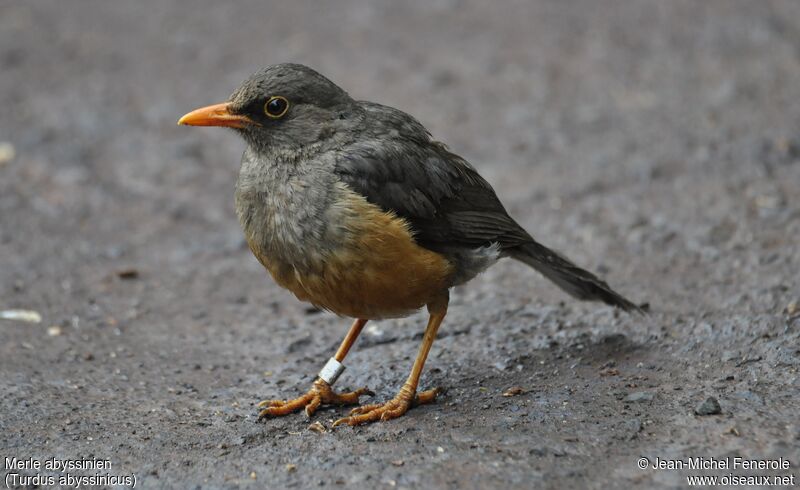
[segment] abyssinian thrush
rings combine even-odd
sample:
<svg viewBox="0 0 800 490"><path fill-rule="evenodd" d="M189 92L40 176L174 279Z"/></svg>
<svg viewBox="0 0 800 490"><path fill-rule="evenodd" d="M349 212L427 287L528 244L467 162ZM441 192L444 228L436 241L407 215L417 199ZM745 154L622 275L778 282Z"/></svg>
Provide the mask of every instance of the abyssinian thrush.
<svg viewBox="0 0 800 490"><path fill-rule="evenodd" d="M365 388L349 393L335 393L330 387L344 368L341 363L369 319L405 316L426 305L429 317L422 343L409 377L393 400L356 407L349 416L335 422L353 425L399 417L414 405L433 402L438 390L417 391L421 371L447 309L450 288L467 282L501 258L510 257L531 266L575 298L597 300L629 311L639 308L610 288L604 281L539 243L509 215L488 182L466 161L435 140L417 120L402 111L376 103L354 100L343 89L312 69L298 64L278 64L266 68L247 79L226 102L198 109L180 118L179 125L233 127L246 141L235 194L236 211L251 250L278 283L304 301L355 320L344 341L306 394L291 401L261 401L260 417L284 415L304 408L309 416L322 404L358 404L360 396L370 392Z"/></svg>

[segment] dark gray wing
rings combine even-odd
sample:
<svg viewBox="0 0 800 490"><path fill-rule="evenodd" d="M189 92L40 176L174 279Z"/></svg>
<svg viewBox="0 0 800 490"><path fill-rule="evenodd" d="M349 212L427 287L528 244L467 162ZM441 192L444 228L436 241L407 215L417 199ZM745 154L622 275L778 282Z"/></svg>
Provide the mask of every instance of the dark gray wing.
<svg viewBox="0 0 800 490"><path fill-rule="evenodd" d="M503 250L532 240L530 236L509 216L490 185L463 159L451 153L441 144L428 140L404 137L402 134L390 139L369 140L352 145L338 160L335 171L344 183L384 210L393 212L408 221L419 245L435 250L452 247L476 248L497 242Z"/></svg>

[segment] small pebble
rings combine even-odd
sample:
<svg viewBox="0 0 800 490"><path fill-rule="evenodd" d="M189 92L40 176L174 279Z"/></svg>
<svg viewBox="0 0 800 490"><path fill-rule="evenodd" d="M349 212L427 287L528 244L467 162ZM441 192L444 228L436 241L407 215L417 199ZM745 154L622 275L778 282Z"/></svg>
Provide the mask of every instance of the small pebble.
<svg viewBox="0 0 800 490"><path fill-rule="evenodd" d="M116 273L119 278L125 280L137 279L139 276L139 271L134 268L127 268L116 271Z"/></svg>
<svg viewBox="0 0 800 490"><path fill-rule="evenodd" d="M0 319L14 320L32 323L40 323L42 319L41 315L37 312L32 310L25 310L20 309L16 310L8 310L0 311Z"/></svg>
<svg viewBox="0 0 800 490"><path fill-rule="evenodd" d="M15 158L16 154L14 146L8 142L0 142L0 166L4 165L10 162Z"/></svg>
<svg viewBox="0 0 800 490"><path fill-rule="evenodd" d="M715 415L722 413L721 407L718 401L715 397L709 397L695 409L695 414L700 416Z"/></svg>
<svg viewBox="0 0 800 490"><path fill-rule="evenodd" d="M635 392L628 395L625 399L626 402L649 402L653 400L654 394L650 392Z"/></svg>

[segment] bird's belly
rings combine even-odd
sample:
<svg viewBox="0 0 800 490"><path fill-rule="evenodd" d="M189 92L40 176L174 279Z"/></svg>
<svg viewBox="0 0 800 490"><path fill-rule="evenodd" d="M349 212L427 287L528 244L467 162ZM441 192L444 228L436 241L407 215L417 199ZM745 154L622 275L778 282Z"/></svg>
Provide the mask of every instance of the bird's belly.
<svg viewBox="0 0 800 490"><path fill-rule="evenodd" d="M453 266L444 256L421 247L415 243L407 224L404 220L369 203L362 196L345 189L343 196L337 200L335 215L328 218L336 223L341 235L328 250L307 250L321 258L313 267L298 268L282 260L256 253L278 284L293 292L299 298L341 315L369 319L402 316L416 310L434 300L452 284Z"/></svg>

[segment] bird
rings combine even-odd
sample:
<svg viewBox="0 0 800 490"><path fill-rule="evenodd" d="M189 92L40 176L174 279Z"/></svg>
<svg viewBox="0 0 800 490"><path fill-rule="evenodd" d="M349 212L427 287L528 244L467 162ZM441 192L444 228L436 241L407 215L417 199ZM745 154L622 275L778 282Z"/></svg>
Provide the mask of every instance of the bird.
<svg viewBox="0 0 800 490"><path fill-rule="evenodd" d="M375 394L365 387L346 393L335 392L331 387L344 369L343 361L368 321L408 316L426 306L429 319L409 376L395 396L386 402L361 405L333 424L353 426L400 417L415 406L434 402L440 389L418 390L420 377L438 330L447 312L450 289L469 281L506 256L528 265L576 299L599 301L627 311L642 311L640 307L613 290L606 282L536 240L509 215L490 184L466 160L435 139L417 119L398 109L377 103L357 100L319 72L298 63L273 64L248 77L225 102L195 109L179 119L178 125L231 127L246 143L235 189L235 209L250 250L280 286L289 290L300 300L354 320L334 356L327 361L307 392L292 400L266 400L259 403L259 420L304 410L310 418L321 405L358 405L362 396Z"/></svg>

